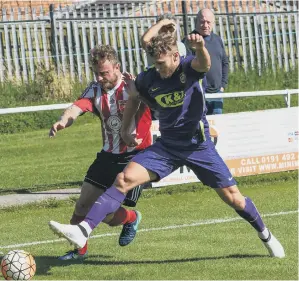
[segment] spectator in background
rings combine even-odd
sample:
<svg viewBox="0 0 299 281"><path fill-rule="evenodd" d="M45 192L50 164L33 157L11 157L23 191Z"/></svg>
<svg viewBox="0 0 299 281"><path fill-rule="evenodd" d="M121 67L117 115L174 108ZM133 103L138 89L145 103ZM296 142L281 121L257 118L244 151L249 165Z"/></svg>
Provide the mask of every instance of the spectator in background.
<svg viewBox="0 0 299 281"><path fill-rule="evenodd" d="M199 34L204 37L205 45L210 55L211 61L211 66L210 70L206 73L207 84L206 93L223 93L226 86L228 82L228 59L224 47L222 40L219 36L213 33L212 31L215 21L215 16L213 12L209 9L206 8L199 11L197 15L196 22L196 29L191 32L191 34ZM223 98L216 98L214 99L207 99L206 103L208 111L207 113L208 115L215 114L222 114L223 108ZM195 50L190 47L189 42L185 37L183 41L187 51L187 55L195 54Z"/></svg>

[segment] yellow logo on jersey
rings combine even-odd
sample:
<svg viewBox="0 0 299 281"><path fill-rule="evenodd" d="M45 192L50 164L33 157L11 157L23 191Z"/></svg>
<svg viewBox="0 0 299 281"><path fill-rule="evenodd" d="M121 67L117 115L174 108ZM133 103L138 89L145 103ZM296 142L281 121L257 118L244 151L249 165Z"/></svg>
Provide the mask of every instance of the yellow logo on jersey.
<svg viewBox="0 0 299 281"><path fill-rule="evenodd" d="M183 91L176 91L176 92L159 95L155 97L156 100L159 105L163 107L177 107L182 105L185 96L185 92Z"/></svg>

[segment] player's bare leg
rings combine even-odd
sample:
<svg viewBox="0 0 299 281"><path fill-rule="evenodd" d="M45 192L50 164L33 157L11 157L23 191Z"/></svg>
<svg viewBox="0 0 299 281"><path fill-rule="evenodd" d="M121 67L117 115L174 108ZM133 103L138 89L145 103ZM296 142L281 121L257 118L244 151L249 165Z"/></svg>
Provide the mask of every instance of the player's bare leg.
<svg viewBox="0 0 299 281"><path fill-rule="evenodd" d="M121 207L114 213L109 214L104 218L103 222L111 226L116 226L123 225L123 229L120 236L119 240L121 246L126 246L132 242L136 234L139 224L141 220L141 213L137 211L132 210L128 210L122 207ZM104 193L104 190L97 187L87 182L83 182L81 190L80 196L76 203L74 212L70 221L70 225L76 225L82 222L90 209L98 197ZM59 257L60 260L82 260L88 257L88 250L87 243L81 248L76 248Z"/></svg>
<svg viewBox="0 0 299 281"><path fill-rule="evenodd" d="M127 192L137 186L156 179L157 175L134 162L130 162L122 173L118 174L114 185L111 187L97 199L83 221L77 225L61 224L52 220L49 223L50 228L57 234L64 237L72 244L79 248L84 247L93 229L101 222L102 222L107 215L116 211L124 200Z"/></svg>

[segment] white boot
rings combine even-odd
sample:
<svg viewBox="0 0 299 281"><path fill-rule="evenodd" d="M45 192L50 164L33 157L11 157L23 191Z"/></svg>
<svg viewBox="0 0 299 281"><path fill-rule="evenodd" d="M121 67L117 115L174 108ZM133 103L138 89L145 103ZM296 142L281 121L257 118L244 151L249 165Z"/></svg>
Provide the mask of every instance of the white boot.
<svg viewBox="0 0 299 281"><path fill-rule="evenodd" d="M63 236L65 238L72 244L76 247L79 248L83 248L86 243L88 238L88 234L82 226L78 225L61 224L57 222L53 221L49 221L49 227L51 228L53 232L59 236ZM85 234L84 236L84 232L86 232Z"/></svg>
<svg viewBox="0 0 299 281"><path fill-rule="evenodd" d="M285 256L284 248L283 247L273 234L270 232L269 231L269 235L268 239L261 239L263 243L268 250L269 254L271 257L284 258Z"/></svg>

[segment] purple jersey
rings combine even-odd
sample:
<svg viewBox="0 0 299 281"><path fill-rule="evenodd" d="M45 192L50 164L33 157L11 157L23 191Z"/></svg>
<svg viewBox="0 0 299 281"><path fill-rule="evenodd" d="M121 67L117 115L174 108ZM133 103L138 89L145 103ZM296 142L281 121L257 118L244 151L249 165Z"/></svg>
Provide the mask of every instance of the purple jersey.
<svg viewBox="0 0 299 281"><path fill-rule="evenodd" d="M205 73L201 73L194 70L191 66L191 62L195 56L190 56L182 58L178 67L172 76L163 80L154 67L151 68L139 74L136 79L136 86L141 97L154 104L159 114L159 127L161 134L161 139L163 143L173 146L188 147L188 148L195 147L207 139L210 139L208 123L206 119L206 108L204 95Z"/></svg>

